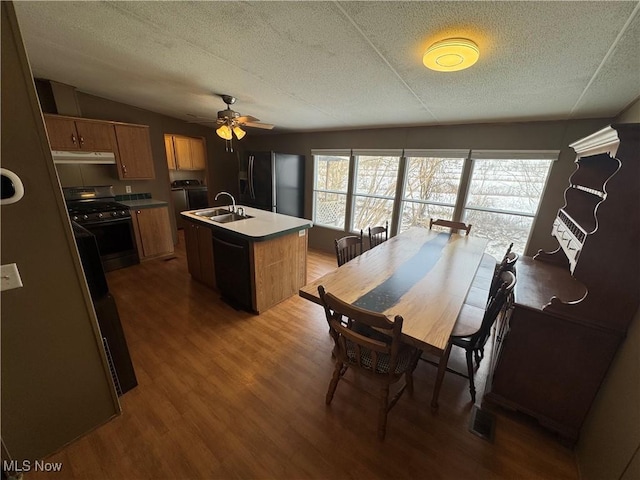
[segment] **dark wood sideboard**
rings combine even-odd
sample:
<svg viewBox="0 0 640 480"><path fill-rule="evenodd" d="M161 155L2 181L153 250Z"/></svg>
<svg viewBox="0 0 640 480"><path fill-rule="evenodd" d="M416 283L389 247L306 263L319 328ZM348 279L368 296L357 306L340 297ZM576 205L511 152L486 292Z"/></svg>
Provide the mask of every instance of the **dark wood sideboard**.
<svg viewBox="0 0 640 480"><path fill-rule="evenodd" d="M554 252L539 252L533 257L523 257L518 261L514 308L496 324L494 349L491 359L489 382L484 400L529 414L573 444L578 439L581 427L612 360L640 304L640 124L612 125L570 145L577 153L576 168L565 191L565 205L559 210L551 232L560 245Z"/></svg>

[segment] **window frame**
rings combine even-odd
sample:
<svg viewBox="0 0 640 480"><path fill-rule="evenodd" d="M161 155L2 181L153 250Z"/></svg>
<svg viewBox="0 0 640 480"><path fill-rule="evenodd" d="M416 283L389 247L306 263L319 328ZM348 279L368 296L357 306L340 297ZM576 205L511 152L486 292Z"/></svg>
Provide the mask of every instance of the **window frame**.
<svg viewBox="0 0 640 480"><path fill-rule="evenodd" d="M349 193L351 177L352 151L349 149L314 149L311 151L313 160L313 174L312 197L312 219L314 224L326 228L341 231L348 231L347 217L349 216ZM317 188L318 170L318 164L316 156L333 156L348 157L348 173L347 186L346 191L321 189ZM317 222L317 193L325 193L345 196L345 218L344 227L338 227L333 225L329 225Z"/></svg>
<svg viewBox="0 0 640 480"><path fill-rule="evenodd" d="M531 237L549 181L554 162L558 160L560 150L493 150L471 149L357 149L353 150L341 149L312 149L313 167L313 205L312 212L314 225L351 234L360 233L352 231L356 197L370 198L393 201L392 217L389 226L389 236L396 236L401 229L402 213L405 202L415 203L453 208L452 221L463 221L468 210L531 218L532 222L525 245L524 252L528 249ZM474 163L478 160L550 160L535 213L467 206L473 174ZM406 187L409 159L414 157L464 159L454 206L446 202L406 198ZM398 155L399 160L394 197L364 193L356 193L357 183L357 157L366 155L377 156L391 156ZM348 156L347 192L317 189L317 165L316 156ZM346 195L344 224L343 228L317 223L317 207L316 196L317 192Z"/></svg>

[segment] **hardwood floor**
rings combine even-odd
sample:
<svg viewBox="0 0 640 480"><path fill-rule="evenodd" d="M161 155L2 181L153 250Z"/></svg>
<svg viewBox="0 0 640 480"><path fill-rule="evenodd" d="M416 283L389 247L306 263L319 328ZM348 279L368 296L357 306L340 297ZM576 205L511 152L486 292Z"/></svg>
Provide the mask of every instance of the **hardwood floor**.
<svg viewBox="0 0 640 480"><path fill-rule="evenodd" d="M578 479L574 455L543 429L519 416L498 411L494 443L468 432L471 405L466 378L449 373L445 377L436 416L428 408L437 368L420 361L414 376L415 390L413 396L405 394L389 414L386 439L380 443L376 436L377 400L349 383L340 383L331 406L325 406L325 395L332 373L331 342L322 308L295 295L259 316L237 311L219 300L217 293L191 279L187 271L182 231L174 260L157 260L108 273L109 287L117 303L140 385L121 398L123 414L46 459L63 463L62 473L32 473L26 478L89 479L200 479L257 478L264 479L417 478L466 479L477 478L519 478ZM335 256L313 251L309 253L308 276L310 281L335 268ZM487 362L486 357L477 378L480 397ZM453 353L450 366L460 360ZM357 382L366 390L366 382Z"/></svg>

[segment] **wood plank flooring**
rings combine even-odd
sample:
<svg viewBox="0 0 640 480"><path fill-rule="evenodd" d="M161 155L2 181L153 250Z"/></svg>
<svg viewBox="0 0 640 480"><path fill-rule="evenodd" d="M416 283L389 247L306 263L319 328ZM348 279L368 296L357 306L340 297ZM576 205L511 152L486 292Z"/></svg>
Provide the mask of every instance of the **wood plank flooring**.
<svg viewBox="0 0 640 480"><path fill-rule="evenodd" d="M437 368L420 361L414 376L415 390L413 396L405 394L389 414L386 439L381 443L376 438L377 400L366 393L368 385L363 381L354 386L341 382L330 407L323 402L332 371L331 342L322 308L295 295L259 316L237 311L219 300L215 292L191 279L187 271L182 231L174 260L156 260L108 273L109 287L117 303L140 385L121 397L123 414L46 459L63 463L62 473L29 473L26 479L339 479L343 478L524 479L578 479L574 455L538 425L518 415L497 411L495 439L493 444L468 432L471 404L466 379L449 372L445 377L436 416L428 408ZM336 267L335 256L311 251L307 268L309 282ZM488 360L484 360L477 378L480 394ZM449 366L465 371L455 350Z"/></svg>

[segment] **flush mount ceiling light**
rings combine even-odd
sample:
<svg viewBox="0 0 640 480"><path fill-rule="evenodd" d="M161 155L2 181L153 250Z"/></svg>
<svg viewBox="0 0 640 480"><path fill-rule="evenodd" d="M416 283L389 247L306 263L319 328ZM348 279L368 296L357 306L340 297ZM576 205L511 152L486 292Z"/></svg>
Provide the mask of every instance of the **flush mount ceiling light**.
<svg viewBox="0 0 640 480"><path fill-rule="evenodd" d="M479 49L477 44L469 39L459 38L449 38L435 43L428 48L423 57L423 62L426 67L436 71L451 72L465 69L476 63L479 57Z"/></svg>

